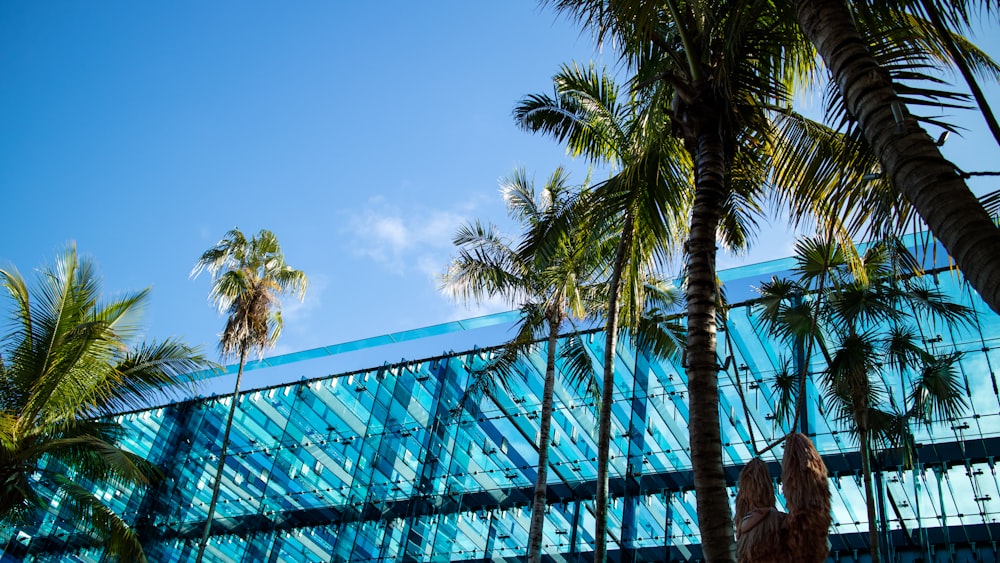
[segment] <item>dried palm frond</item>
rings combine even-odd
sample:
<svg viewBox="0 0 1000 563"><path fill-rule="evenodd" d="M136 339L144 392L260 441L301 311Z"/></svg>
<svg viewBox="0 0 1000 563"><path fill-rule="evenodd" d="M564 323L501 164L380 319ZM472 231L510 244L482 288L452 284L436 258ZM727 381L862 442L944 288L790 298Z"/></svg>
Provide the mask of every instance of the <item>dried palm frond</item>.
<svg viewBox="0 0 1000 563"><path fill-rule="evenodd" d="M765 462L758 458L753 458L744 468L741 472L738 481L738 490L735 502L735 518L734 523L738 539L740 535L740 522L748 513L758 508L771 508L775 506L775 495L770 474Z"/></svg>
<svg viewBox="0 0 1000 563"><path fill-rule="evenodd" d="M827 537L831 523L831 495L829 489L827 469L814 445L803 433L793 433L785 440L785 451L782 464L782 484L789 514L785 526L788 537L788 549L794 560L804 563L825 561L828 554Z"/></svg>
<svg viewBox="0 0 1000 563"><path fill-rule="evenodd" d="M737 562L742 563L791 563L800 561L792 557L787 545L787 538L788 532L785 526L788 515L772 508L765 511L761 520L748 529L737 532Z"/></svg>

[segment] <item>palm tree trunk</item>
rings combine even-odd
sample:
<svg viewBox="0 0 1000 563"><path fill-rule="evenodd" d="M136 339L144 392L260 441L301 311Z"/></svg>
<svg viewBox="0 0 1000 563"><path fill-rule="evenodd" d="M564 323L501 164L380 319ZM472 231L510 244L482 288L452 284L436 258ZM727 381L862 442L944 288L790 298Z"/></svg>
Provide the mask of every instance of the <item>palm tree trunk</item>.
<svg viewBox="0 0 1000 563"><path fill-rule="evenodd" d="M687 252L688 273L687 300L688 311L687 364L690 415L688 423L692 465L702 546L706 561L712 563L735 561L735 547L733 526L723 467L719 410L718 367L716 352L716 307L718 291L716 269L716 237L725 196L724 175L724 152L717 119L707 118L697 138L695 193Z"/></svg>
<svg viewBox="0 0 1000 563"><path fill-rule="evenodd" d="M883 170L916 210L959 267L967 279L994 311L1000 312L1000 262L995 259L1000 253L1000 232L952 164L945 159L934 142L909 113L894 91L891 79L871 55L846 6L841 0L795 0L796 17L803 30L818 50L841 92L850 115L857 119L867 141L881 162Z"/></svg>
<svg viewBox="0 0 1000 563"><path fill-rule="evenodd" d="M561 322L557 319L550 319L549 328L546 368L541 407L540 433L538 447L538 457L537 474L532 508L528 542L528 555L527 559L529 563L539 563L541 559L541 547L547 502L547 476L552 415L555 377L555 354L558 341L558 336Z"/></svg>
<svg viewBox="0 0 1000 563"><path fill-rule="evenodd" d="M240 360L234 390L221 445L219 457L213 484L213 489L209 508L206 514L206 520L195 563L201 563L209 539L221 485L221 481L224 469L230 435L235 411L239 400L242 377L249 350L245 345L240 351Z"/></svg>
<svg viewBox="0 0 1000 563"><path fill-rule="evenodd" d="M863 424L859 426L859 437L861 445L862 469L865 487L866 502L868 519L870 546L870 554L872 563L880 563L880 543L876 519L875 503L872 479L871 454L869 439L870 434L866 426Z"/></svg>
<svg viewBox="0 0 1000 563"><path fill-rule="evenodd" d="M617 249L609 286L609 291L604 358L604 367L598 428L597 488L595 498L595 544L594 559L595 563L605 563L607 559L607 522L611 421L614 387L614 368L617 344L619 298L622 274L631 243L631 233L634 219L630 210L625 219L622 233Z"/></svg>

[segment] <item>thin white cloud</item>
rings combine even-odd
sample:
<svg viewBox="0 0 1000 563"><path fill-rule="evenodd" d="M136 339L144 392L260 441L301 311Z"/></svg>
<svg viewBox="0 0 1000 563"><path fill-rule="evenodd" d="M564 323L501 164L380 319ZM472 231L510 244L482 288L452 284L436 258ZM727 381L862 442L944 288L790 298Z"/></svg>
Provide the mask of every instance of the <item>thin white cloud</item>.
<svg viewBox="0 0 1000 563"><path fill-rule="evenodd" d="M411 243L409 230L398 217L384 217L377 219L373 227L375 233L378 238L386 242L394 249L402 249L408 247Z"/></svg>
<svg viewBox="0 0 1000 563"><path fill-rule="evenodd" d="M345 224L350 234L345 239L350 249L355 255L370 259L385 271L410 280L422 279L447 305L444 321L458 320L510 310L510 306L499 299L467 304L457 303L440 288L440 277L445 271L455 252L453 237L459 226L477 218L491 223L503 219L502 201L491 192L488 197L480 195L464 201L457 201L448 209L419 206L405 207L394 204L382 197L371 198L365 209L350 214Z"/></svg>
<svg viewBox="0 0 1000 563"><path fill-rule="evenodd" d="M347 226L350 233L349 244L355 255L368 258L389 272L401 276L419 272L430 278L434 278L443 271L453 250L452 237L459 226L468 219L475 206L468 203L455 205L455 210L445 210L420 206L404 209L390 204L382 197L371 199L367 208L349 215Z"/></svg>

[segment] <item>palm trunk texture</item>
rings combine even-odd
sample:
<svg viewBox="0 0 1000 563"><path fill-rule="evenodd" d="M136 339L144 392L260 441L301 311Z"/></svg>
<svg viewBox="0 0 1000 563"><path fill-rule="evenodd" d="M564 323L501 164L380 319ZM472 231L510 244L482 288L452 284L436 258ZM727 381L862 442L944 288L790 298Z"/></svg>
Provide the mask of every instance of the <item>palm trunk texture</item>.
<svg viewBox="0 0 1000 563"><path fill-rule="evenodd" d="M688 305L687 364L690 415L688 425L699 526L705 560L709 563L735 562L734 532L723 466L719 409L718 366L716 351L716 307L718 291L716 269L716 237L725 196L724 175L724 151L716 119L708 119L698 135L695 158L696 168L696 187L687 252L688 270L687 301Z"/></svg>
<svg viewBox="0 0 1000 563"><path fill-rule="evenodd" d="M609 295L604 356L604 368L598 426L598 446L597 489L595 495L595 544L594 559L595 563L605 563L607 559L607 524L611 422L614 388L614 368L617 343L619 299L621 280L627 253L631 243L631 232L633 224L633 216L629 213L624 224L621 238L617 247L613 270L609 285Z"/></svg>
<svg viewBox="0 0 1000 563"><path fill-rule="evenodd" d="M881 162L883 170L921 216L933 234L953 258L965 277L994 311L1000 311L1000 232L953 165L943 157L937 145L906 109L895 93L890 78L871 55L846 6L841 0L795 0L796 17L802 29L816 47L839 88L849 112L858 121L867 141Z"/></svg>
<svg viewBox="0 0 1000 563"><path fill-rule="evenodd" d="M870 555L872 563L880 563L880 545L877 525L875 500L872 480L873 476L871 465L871 459L870 434L867 428L863 427L859 431L860 450L863 476L864 480L870 544Z"/></svg>
<svg viewBox="0 0 1000 563"><path fill-rule="evenodd" d="M215 475L211 500L206 516L206 520L202 537L197 551L196 563L201 563L206 549L213 522L224 470L228 446L234 415L239 399L242 377L248 354L248 350L241 350L240 359L234 390L221 445L221 449Z"/></svg>
<svg viewBox="0 0 1000 563"><path fill-rule="evenodd" d="M541 406L540 437L539 435L537 474L531 516L528 544L528 563L539 563L541 559L541 547L547 500L547 476L555 377L555 356L560 324L559 320L550 320L545 376Z"/></svg>

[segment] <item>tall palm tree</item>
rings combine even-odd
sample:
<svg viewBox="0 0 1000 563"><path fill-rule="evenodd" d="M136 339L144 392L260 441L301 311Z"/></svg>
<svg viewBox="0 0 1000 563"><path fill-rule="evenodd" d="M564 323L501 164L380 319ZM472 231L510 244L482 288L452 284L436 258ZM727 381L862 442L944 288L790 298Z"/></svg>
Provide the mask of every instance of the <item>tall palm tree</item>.
<svg viewBox="0 0 1000 563"><path fill-rule="evenodd" d="M558 167L539 192L523 170L518 170L501 185L509 216L518 222L524 230L519 240L511 240L500 234L496 226L477 222L462 226L453 239L460 251L442 278L442 287L454 297L467 302L499 297L513 306L520 307L521 315L515 336L469 386L461 402L494 388L494 377L506 388L518 358L524 356L543 333L546 341L546 364L541 406L538 459L526 559L533 563L540 561L547 494L548 471L558 338L565 321L582 319L592 314L602 292L607 244L594 237L585 220L575 223L572 230L560 232L552 253L522 252L520 248L535 229L547 230L572 211L578 219L589 216L590 188L575 193L567 184L568 174ZM575 369L572 374L585 378L585 372Z"/></svg>
<svg viewBox="0 0 1000 563"><path fill-rule="evenodd" d="M694 201L687 245L688 307L688 360L691 442L699 520L706 556L711 561L732 561L732 528L729 519L718 427L715 327L717 295L715 264L717 237L725 234L727 209L753 212L765 197L778 196L788 207L793 223L816 212L843 240L848 235L837 216L847 207L825 204L831 194L845 195L854 210L869 210L867 203L887 198L874 190L859 190L858 177L867 167L864 153L856 148L839 156L830 151L817 161L809 148L822 149L826 142L815 142L815 128L788 112L795 87L817 81L814 51L795 23L789 5L767 1L739 0L711 3L671 0L551 0L553 4L597 30L598 41L612 36L630 68L635 69L634 87L641 95L668 99L673 130L684 142L695 164ZM911 76L920 72L923 52L916 49L899 60L910 61ZM888 203L888 210L894 213L900 206ZM858 218L851 225L872 224Z"/></svg>
<svg viewBox="0 0 1000 563"><path fill-rule="evenodd" d="M690 200L689 181L690 163L684 150L667 131L668 124L661 106L643 104L633 98L622 102L620 89L613 79L591 67L585 69L575 66L563 66L554 78L555 95L529 95L515 107L515 120L522 127L533 132L542 132L566 143L570 154L582 156L594 163L609 164L618 172L598 187L595 194L602 223L614 230L617 238L608 285L601 402L598 417L597 488L595 502L595 559L602 562L606 556L607 520L611 426L614 383L614 367L620 326L636 330L645 309L647 282L657 264L662 264L679 248Z"/></svg>
<svg viewBox="0 0 1000 563"><path fill-rule="evenodd" d="M795 347L805 340L814 343L824 361L821 382L836 419L847 424L858 440L865 486L872 560L880 559L871 463L876 444L901 446L907 419L930 423L936 418L959 415L966 405L955 367L959 354L934 354L926 349L926 330L971 322L972 310L956 303L924 281L918 260L897 239L870 245L861 258L861 270L848 264L845 250L828 240L806 239L797 243L794 279L774 280L761 286L760 318L778 335ZM909 383L908 395L899 398L883 382ZM779 392L778 396L790 401L792 393ZM804 397L801 383L794 390ZM790 411L786 404L779 410Z"/></svg>
<svg viewBox="0 0 1000 563"><path fill-rule="evenodd" d="M211 298L219 308L220 313L228 313L227 323L220 339L220 350L223 357L238 359L238 370L220 449L211 499L196 561L201 562L211 531L223 473L234 414L238 404L244 367L251 353L256 351L261 355L275 343L281 332L280 297L287 292L302 300L309 282L304 273L287 265L280 245L274 233L263 229L248 240L238 228L233 228L214 246L203 253L190 275L195 278L206 268L212 276Z"/></svg>
<svg viewBox="0 0 1000 563"><path fill-rule="evenodd" d="M125 410L149 407L156 400L177 396L191 385L181 375L211 366L197 350L171 338L161 343L135 343L141 335L140 315L149 298L149 290L127 293L111 299L104 298L94 262L78 256L72 245L58 256L54 265L41 268L35 286L31 288L16 269L0 269L0 280L11 305L12 325L0 344L0 521L10 530L34 523L49 505L68 509L76 523L88 527L105 544L107 553L127 561L146 561L141 544L129 524L100 498L99 491L147 486L164 476L156 465L121 447L122 429L110 416Z"/></svg>
<svg viewBox="0 0 1000 563"><path fill-rule="evenodd" d="M766 178L775 128L767 111L788 106L791 94L788 84L801 75L805 76L806 44L791 24L785 24L768 2L723 2L707 6L697 2L633 2L564 0L552 2L598 30L598 36L614 36L631 68L639 70L632 85L649 107L660 108L661 121L673 138L681 141L693 166L693 188L686 191L693 200L685 249L687 256L687 369L689 377L691 446L699 520L705 553L709 561L732 560L735 548L724 477L719 423L715 324L718 290L715 263L718 234L733 247L744 246L754 227L752 216L759 211Z"/></svg>
<svg viewBox="0 0 1000 563"><path fill-rule="evenodd" d="M864 134L864 138L881 163L882 171L913 206L934 235L953 258L967 279L994 311L1000 312L1000 263L994 258L1000 254L1000 231L967 186L962 172L943 157L938 146L907 108L907 101L898 92L898 84L873 55L870 48L871 38L859 31L858 11L869 7L867 3L848 3L837 0L794 0L793 4L796 18L826 64L850 114ZM969 29L970 11L987 6L986 2L941 2L934 0L883 3L879 8L896 10L896 19L902 19L921 14L953 28ZM996 75L996 68L989 60L974 56L964 59L976 65L976 70ZM928 26L937 29L938 34L927 33L927 41L939 44L956 38L939 26Z"/></svg>

